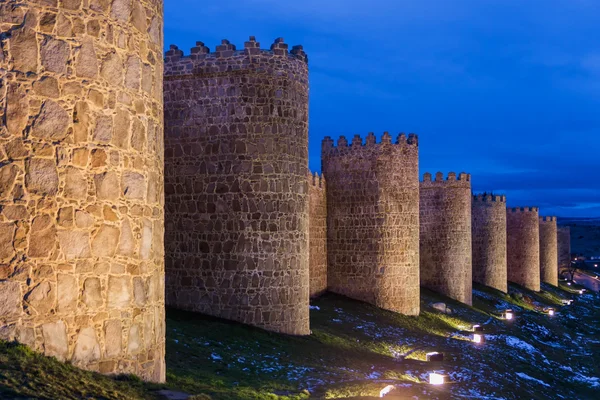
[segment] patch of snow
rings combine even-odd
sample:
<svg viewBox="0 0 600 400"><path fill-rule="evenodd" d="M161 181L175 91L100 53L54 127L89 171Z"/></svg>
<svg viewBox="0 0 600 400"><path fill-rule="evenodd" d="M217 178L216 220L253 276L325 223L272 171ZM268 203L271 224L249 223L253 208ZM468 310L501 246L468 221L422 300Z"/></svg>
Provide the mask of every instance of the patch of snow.
<svg viewBox="0 0 600 400"><path fill-rule="evenodd" d="M507 336L506 339L506 344L512 347L521 349L530 353L536 353L537 351L534 346L533 346L526 342L519 339L519 338L512 336Z"/></svg>
<svg viewBox="0 0 600 400"><path fill-rule="evenodd" d="M341 323L342 321L343 320L337 319L332 319L332 322Z"/></svg>
<svg viewBox="0 0 600 400"><path fill-rule="evenodd" d="M222 360L222 357L217 354L213 353L212 352L211 357L214 360Z"/></svg>
<svg viewBox="0 0 600 400"><path fill-rule="evenodd" d="M320 307L318 306L309 306L309 309L312 310L320 310Z"/></svg>
<svg viewBox="0 0 600 400"><path fill-rule="evenodd" d="M524 373L516 373L517 376L523 379L536 382L546 387L550 387L550 385L538 379L532 377Z"/></svg>

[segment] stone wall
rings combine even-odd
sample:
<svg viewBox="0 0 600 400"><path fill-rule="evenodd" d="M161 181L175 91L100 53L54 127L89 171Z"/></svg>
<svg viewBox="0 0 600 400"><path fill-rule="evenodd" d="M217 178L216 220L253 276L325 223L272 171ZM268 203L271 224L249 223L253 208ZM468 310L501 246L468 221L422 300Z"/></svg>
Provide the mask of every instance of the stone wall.
<svg viewBox="0 0 600 400"><path fill-rule="evenodd" d="M47 355L71 362L76 366L105 373L135 373L145 379L160 382L165 380L164 346L163 149L162 48L163 2L159 0L128 1L72 0L18 1L0 1L0 158L0 339L16 339Z"/></svg>
<svg viewBox="0 0 600 400"><path fill-rule="evenodd" d="M382 308L409 315L418 315L420 306L419 271L419 212L418 140L416 135L399 135L394 145L386 131L380 143L376 143L375 135L371 132L366 139L366 145L357 134L349 147L345 137L341 137L336 148L331 138L327 137L322 142L322 170L327 180L328 284L330 291L373 304Z"/></svg>
<svg viewBox="0 0 600 400"><path fill-rule="evenodd" d="M451 171L445 181L442 173L438 172L433 182L431 173L426 173L420 185L420 263L421 285L465 304L472 304L472 248L471 237L472 233L471 222L471 186L470 175L461 172L458 176Z"/></svg>
<svg viewBox="0 0 600 400"><path fill-rule="evenodd" d="M496 289L506 293L508 289L507 284L507 252L506 197L488 194L473 195L472 208L472 223L473 281Z"/></svg>
<svg viewBox="0 0 600 400"><path fill-rule="evenodd" d="M325 178L316 174L309 174L309 254L310 276L310 297L316 297L324 293L327 289L327 209L326 186Z"/></svg>
<svg viewBox="0 0 600 400"><path fill-rule="evenodd" d="M557 228L558 248L558 262L559 268L569 268L571 263L571 234L569 226L561 226Z"/></svg>
<svg viewBox="0 0 600 400"><path fill-rule="evenodd" d="M187 57L175 45L166 53L165 74L165 150L167 303L171 306L234 320L278 332L303 335L309 333L308 162L308 71L307 58L300 45L290 51L282 39L277 39L270 50L262 50L252 36L241 51L224 39L212 54L200 41Z"/></svg>
<svg viewBox="0 0 600 400"><path fill-rule="evenodd" d="M540 271L541 281L558 287L558 248L557 225L557 217L540 217L539 221L540 237Z"/></svg>
<svg viewBox="0 0 600 400"><path fill-rule="evenodd" d="M511 208L507 210L507 244L508 266L508 280L534 291L540 291L540 246L539 211L537 207L526 207L524 208Z"/></svg>

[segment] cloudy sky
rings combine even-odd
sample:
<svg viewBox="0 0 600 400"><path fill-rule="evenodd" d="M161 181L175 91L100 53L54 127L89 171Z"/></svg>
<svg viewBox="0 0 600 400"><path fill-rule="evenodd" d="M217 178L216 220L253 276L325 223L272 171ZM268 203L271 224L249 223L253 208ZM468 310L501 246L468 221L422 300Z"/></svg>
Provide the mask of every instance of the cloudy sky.
<svg viewBox="0 0 600 400"><path fill-rule="evenodd" d="M309 56L310 80L310 169L320 171L320 142L325 135L350 137L356 134L414 132L420 135L421 172L464 171L472 173L474 190L507 193L510 206L540 206L542 214L565 216L600 216L600 23L600 0L203 0L165 0L165 45L176 44L187 53L199 39L212 49L225 37L240 48L250 35L256 36L262 48L268 48L275 37L284 37L288 45L302 44Z"/></svg>

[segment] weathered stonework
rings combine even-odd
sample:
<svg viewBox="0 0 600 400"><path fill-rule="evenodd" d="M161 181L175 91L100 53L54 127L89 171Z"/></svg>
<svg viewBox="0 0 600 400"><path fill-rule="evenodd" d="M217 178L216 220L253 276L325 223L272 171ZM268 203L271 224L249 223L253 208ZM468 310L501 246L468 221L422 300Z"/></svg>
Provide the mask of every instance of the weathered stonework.
<svg viewBox="0 0 600 400"><path fill-rule="evenodd" d="M322 141L322 170L327 180L328 286L330 291L373 304L382 308L409 315L418 315L420 307L419 264L419 201L418 138L414 134L398 136L396 143L392 144L390 135L385 132L380 143L376 143L375 135L371 132L366 139L366 145L357 134L349 147L345 137L341 137L336 148L331 138L327 137Z"/></svg>
<svg viewBox="0 0 600 400"><path fill-rule="evenodd" d="M431 173L426 173L420 185L420 263L421 285L465 304L472 304L472 269L471 186L470 175L461 172L457 177L456 173L450 172L446 180L442 173L438 171L433 182Z"/></svg>
<svg viewBox="0 0 600 400"><path fill-rule="evenodd" d="M313 175L309 173L309 254L310 276L310 297L317 297L322 294L327 290L327 209L326 184L324 176L320 176L316 173Z"/></svg>
<svg viewBox="0 0 600 400"><path fill-rule="evenodd" d="M472 197L472 221L473 281L496 289L506 293L508 289L507 278L507 253L506 196L480 194Z"/></svg>
<svg viewBox="0 0 600 400"><path fill-rule="evenodd" d="M164 303L163 189L162 0L43 0L0 1L0 250L0 324L3 340L16 339L40 351L84 368L105 373L134 373L147 380L161 382L165 380L164 342L165 338Z"/></svg>
<svg viewBox="0 0 600 400"><path fill-rule="evenodd" d="M558 245L557 222L557 217L540 217L539 221L540 237L540 271L541 281L558 287Z"/></svg>
<svg viewBox="0 0 600 400"><path fill-rule="evenodd" d="M569 268L571 263L571 234L569 226L560 226L557 228L558 248L558 260L559 268Z"/></svg>
<svg viewBox="0 0 600 400"><path fill-rule="evenodd" d="M301 46L295 46L290 53L283 39L277 39L270 50L262 50L252 36L239 51L225 39L213 54L200 41L187 57L175 45L166 53L165 74L165 146L167 303L171 306L234 320L278 332L301 335L309 334L308 149L308 73L307 58Z"/></svg>
<svg viewBox="0 0 600 400"><path fill-rule="evenodd" d="M508 281L516 283L528 289L535 291L540 291L540 246L539 211L537 207L526 207L522 208L511 208L507 209L507 237Z"/></svg>

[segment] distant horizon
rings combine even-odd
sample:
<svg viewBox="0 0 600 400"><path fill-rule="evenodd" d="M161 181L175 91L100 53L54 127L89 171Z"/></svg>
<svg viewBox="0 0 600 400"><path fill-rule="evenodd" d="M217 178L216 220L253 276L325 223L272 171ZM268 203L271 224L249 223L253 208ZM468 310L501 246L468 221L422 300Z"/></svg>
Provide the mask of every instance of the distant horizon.
<svg viewBox="0 0 600 400"><path fill-rule="evenodd" d="M199 39L213 50L225 37L240 49L249 36L255 36L262 48L268 48L276 37L283 37L290 46L302 43L309 59L310 82L309 169L320 172L320 150L323 137L355 136L374 132L379 139L385 130L394 136L401 132L419 134L421 178L424 171L465 172L472 174L473 192L492 191L506 193L508 206L538 206L542 215L569 216L562 218L600 217L600 189L596 173L599 169L600 133L600 48L592 39L600 35L600 2L485 2L470 0L413 2L385 0L360 1L356 0L306 0L300 3L284 3L273 0L225 0L218 3L200 4L190 0L165 3L165 45L176 44L186 55Z"/></svg>

